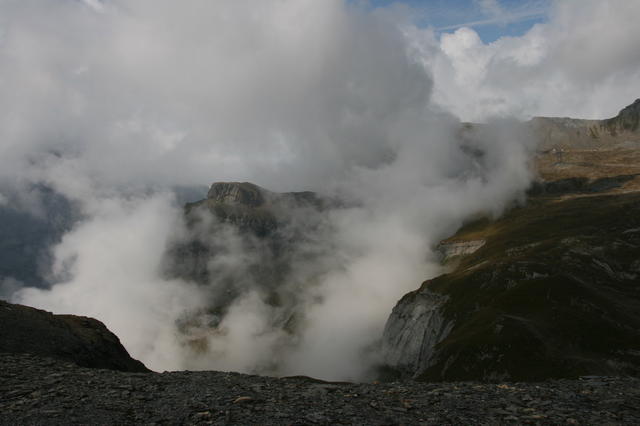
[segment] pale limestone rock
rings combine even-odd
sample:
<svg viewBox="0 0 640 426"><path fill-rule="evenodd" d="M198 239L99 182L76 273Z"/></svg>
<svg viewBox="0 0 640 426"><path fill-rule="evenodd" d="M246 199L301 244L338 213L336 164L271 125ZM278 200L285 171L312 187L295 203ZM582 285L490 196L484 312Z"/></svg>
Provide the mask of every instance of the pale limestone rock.
<svg viewBox="0 0 640 426"><path fill-rule="evenodd" d="M402 298L394 308L386 324L383 336L382 350L385 364L411 376L415 376L428 367L434 352L435 346L449 334L453 327L453 321L449 321L444 318L441 309L448 298L424 289L409 294Z"/></svg>

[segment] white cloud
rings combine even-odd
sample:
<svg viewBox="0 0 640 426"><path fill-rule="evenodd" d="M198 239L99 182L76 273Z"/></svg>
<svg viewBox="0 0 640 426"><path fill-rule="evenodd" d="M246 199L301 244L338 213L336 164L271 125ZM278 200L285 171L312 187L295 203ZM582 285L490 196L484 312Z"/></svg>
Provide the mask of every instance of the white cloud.
<svg viewBox="0 0 640 426"><path fill-rule="evenodd" d="M489 26L504 26L531 20L545 18L548 12L550 0L529 0L516 3L511 2L503 4L496 0L474 0L470 7L463 9L451 9L450 5L445 8L440 9L425 8L424 13L430 23L439 31L445 31L454 30L465 27L474 28ZM442 22L447 24L438 24Z"/></svg>
<svg viewBox="0 0 640 426"><path fill-rule="evenodd" d="M184 356L176 332L175 321L187 310L199 308L203 304L202 292L190 283L161 279L159 272L168 238L180 227L179 212L171 205L169 196L160 194L148 199L87 198L83 201L95 212L89 220L75 227L54 249L55 262L53 272L59 283L51 291L27 288L13 294L15 301L51 310L55 312L95 316L115 332L132 355L158 370L182 368L181 360Z"/></svg>
<svg viewBox="0 0 640 426"><path fill-rule="evenodd" d="M474 2L478 4L483 12L485 14L492 17L499 17L505 14L505 10L499 4L498 0L474 0Z"/></svg>
<svg viewBox="0 0 640 426"><path fill-rule="evenodd" d="M0 277L0 300L10 300L12 296L24 286L25 284L16 279L11 277Z"/></svg>
<svg viewBox="0 0 640 426"><path fill-rule="evenodd" d="M436 99L458 111L483 112L474 106L496 96L496 87L509 81L492 73L511 71L493 66L499 60L518 70L546 61L549 48L534 30L522 40L501 40L508 49L498 56L495 45L484 46L470 30L462 30L437 44L432 35L412 28L407 17L380 9L370 12L339 0L220 1L116 0L101 2L102 13L95 13L82 2L25 1L0 3L4 38L0 47L0 179L45 184L79 203L83 218L54 249L56 284L50 291L26 289L16 295L17 300L56 311L96 316L118 334L131 352L155 369L213 368L310 374L332 379L362 377L373 360L362 354L375 343L395 302L439 270L430 249L471 214L486 210L497 214L522 193L531 178L526 165L531 141L513 122L495 122L475 141L486 154L479 159L461 150L457 138L459 121L432 104L432 75L416 58L423 54L436 80ZM211 237L225 250L208 265L216 273L205 287L162 275L165 247L182 230L179 213L165 194L149 191L149 187L207 183L218 180L250 180L273 190L315 190L347 197L354 206L328 214L320 235L308 235L311 243L297 245L283 291L290 290L292 303L283 307L303 312L302 327L291 337L276 320L285 313L264 301L257 283L244 272L263 255L260 244L248 250L233 231L218 229ZM230 308L217 331L195 326L206 344L204 353L191 350L175 323L212 301L229 277L241 295ZM521 96L496 112L523 105Z"/></svg>
<svg viewBox="0 0 640 426"><path fill-rule="evenodd" d="M141 182L194 184L214 180L254 180L276 189L289 186L291 174L296 173L298 186L314 186L324 178L339 177L346 165L371 162L385 146L385 124L396 108L419 108L428 93L430 82L422 70L404 60L403 40L391 23L393 15L374 17L336 0L317 3L307 0L292 2L196 2L188 6L144 0L104 2L102 14L92 14L78 2L29 1L3 3L5 39L0 52L3 96L0 109L11 112L0 119L1 150L7 166L0 173L6 176L29 167L35 156L55 152L75 155L84 174L113 183ZM367 151L358 148L357 138L369 139ZM38 5L39 14L33 14L29 3Z"/></svg>
<svg viewBox="0 0 640 426"><path fill-rule="evenodd" d="M431 46L424 60L434 77L434 100L452 111L464 120L479 121L494 115L518 115L522 117L537 115L570 116L588 118L603 118L615 115L619 110L640 96L640 52L635 41L640 38L640 30L635 21L640 14L640 3L614 0L607 1L585 0L581 1L557 1L552 6L548 23L536 25L522 37L504 37L490 44L483 44L473 29L461 28L452 34L442 34L439 46ZM434 43L428 36L423 35L425 43Z"/></svg>

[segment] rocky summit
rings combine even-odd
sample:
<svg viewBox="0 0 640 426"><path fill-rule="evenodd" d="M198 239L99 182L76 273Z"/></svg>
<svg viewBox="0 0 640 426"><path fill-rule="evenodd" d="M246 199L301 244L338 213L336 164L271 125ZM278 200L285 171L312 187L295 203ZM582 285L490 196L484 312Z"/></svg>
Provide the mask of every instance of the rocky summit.
<svg viewBox="0 0 640 426"><path fill-rule="evenodd" d="M216 182L211 185L206 199L186 205L186 214L191 225L210 214L218 221L230 224L242 232L249 232L259 237L271 236L280 227L286 226L294 212L304 208L316 210L322 209L328 205L327 200L321 199L313 191L276 193L249 182Z"/></svg>

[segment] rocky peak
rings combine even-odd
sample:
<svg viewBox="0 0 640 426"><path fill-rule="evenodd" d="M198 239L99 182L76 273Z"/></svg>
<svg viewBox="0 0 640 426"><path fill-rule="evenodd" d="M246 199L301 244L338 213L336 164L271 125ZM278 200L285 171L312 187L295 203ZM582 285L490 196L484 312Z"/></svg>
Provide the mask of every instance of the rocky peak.
<svg viewBox="0 0 640 426"><path fill-rule="evenodd" d="M605 121L605 125L610 128L616 128L620 131L631 131L633 132L638 130L640 126L640 99L636 99L633 103L622 109L616 117L606 120Z"/></svg>
<svg viewBox="0 0 640 426"><path fill-rule="evenodd" d="M209 200L229 205L240 205L250 207L258 207L262 205L266 202L266 195L268 191L254 184L247 182L216 182L212 184L207 196Z"/></svg>
<svg viewBox="0 0 640 426"><path fill-rule="evenodd" d="M626 114L639 115L640 113L640 98L638 98L631 104L624 108L620 111L619 116L628 115Z"/></svg>

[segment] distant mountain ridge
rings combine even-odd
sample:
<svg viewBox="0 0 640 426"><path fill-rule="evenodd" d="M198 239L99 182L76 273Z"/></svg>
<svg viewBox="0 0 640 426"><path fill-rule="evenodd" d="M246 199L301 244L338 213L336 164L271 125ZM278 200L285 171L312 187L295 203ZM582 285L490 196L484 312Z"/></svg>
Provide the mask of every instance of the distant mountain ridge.
<svg viewBox="0 0 640 426"><path fill-rule="evenodd" d="M640 130L640 98L623 109L614 117L602 120L588 120L571 118L545 117L535 117L528 123L540 141L539 150L571 148L600 148L617 144L623 144L630 140L637 141Z"/></svg>

